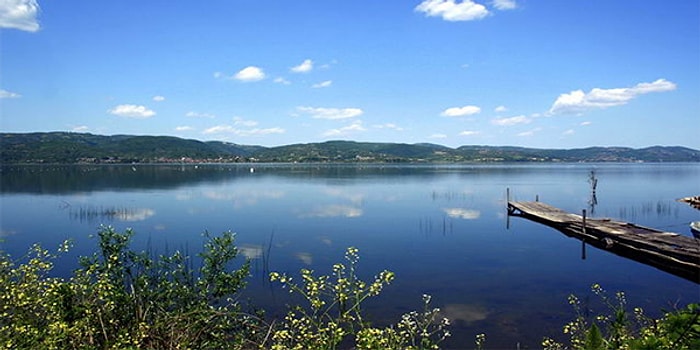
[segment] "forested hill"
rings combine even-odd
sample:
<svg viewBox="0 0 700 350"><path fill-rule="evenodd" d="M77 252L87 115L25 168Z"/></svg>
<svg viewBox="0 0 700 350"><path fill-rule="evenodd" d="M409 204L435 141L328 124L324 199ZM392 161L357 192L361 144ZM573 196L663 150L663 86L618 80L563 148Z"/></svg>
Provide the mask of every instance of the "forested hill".
<svg viewBox="0 0 700 350"><path fill-rule="evenodd" d="M465 146L453 148L428 143L414 144L336 141L268 147L243 145L216 141L202 141L165 136L138 136L124 135L106 136L83 133L50 132L46 133L0 133L0 163L5 164L32 163L169 163L192 162L700 162L700 151L679 146L669 147L657 146L639 149L620 147L594 147L579 149L539 149L516 147L482 146Z"/></svg>

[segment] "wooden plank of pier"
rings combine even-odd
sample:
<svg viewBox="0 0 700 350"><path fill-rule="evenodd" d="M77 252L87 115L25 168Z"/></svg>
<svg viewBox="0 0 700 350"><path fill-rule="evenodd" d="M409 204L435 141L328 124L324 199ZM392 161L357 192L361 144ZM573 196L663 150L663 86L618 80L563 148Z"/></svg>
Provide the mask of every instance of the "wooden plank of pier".
<svg viewBox="0 0 700 350"><path fill-rule="evenodd" d="M620 222L607 219L593 219L580 215L573 214L541 202L514 202L508 201L508 215L521 217L555 228L566 235L580 240L584 243L651 266L700 284L700 241L692 237L670 232L666 232L625 222Z"/></svg>

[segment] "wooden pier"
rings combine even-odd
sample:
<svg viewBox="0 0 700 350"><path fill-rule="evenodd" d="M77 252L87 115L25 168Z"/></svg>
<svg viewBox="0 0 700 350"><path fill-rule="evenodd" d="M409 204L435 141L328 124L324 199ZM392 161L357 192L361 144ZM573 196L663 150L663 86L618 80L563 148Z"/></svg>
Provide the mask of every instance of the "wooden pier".
<svg viewBox="0 0 700 350"><path fill-rule="evenodd" d="M585 217L585 209L582 215L573 214L540 202L514 202L508 201L508 215L522 217L554 228L568 236L581 240L584 244L583 253L585 258L585 244L652 266L664 271L700 284L700 241L692 237L640 226L630 223L614 221L607 219L593 219Z"/></svg>

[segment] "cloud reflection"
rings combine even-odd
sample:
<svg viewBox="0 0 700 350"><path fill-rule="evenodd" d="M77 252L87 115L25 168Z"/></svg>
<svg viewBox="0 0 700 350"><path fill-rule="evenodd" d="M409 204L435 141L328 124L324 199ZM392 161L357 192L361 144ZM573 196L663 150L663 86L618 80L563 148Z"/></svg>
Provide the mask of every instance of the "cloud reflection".
<svg viewBox="0 0 700 350"><path fill-rule="evenodd" d="M476 210L461 208L444 208L443 210L449 217L462 219L471 220L478 219L481 215L480 211Z"/></svg>
<svg viewBox="0 0 700 350"><path fill-rule="evenodd" d="M313 258L311 254L306 252L300 252L296 254L296 257L302 262L307 265L312 265L313 261Z"/></svg>
<svg viewBox="0 0 700 350"><path fill-rule="evenodd" d="M7 237L16 234L16 231L12 230L10 230L0 229L0 237Z"/></svg>
<svg viewBox="0 0 700 350"><path fill-rule="evenodd" d="M303 214L299 217L306 218L320 218L341 217L345 217L350 218L359 217L363 215L363 210L352 206L340 205L329 205L325 206L320 206L315 208L309 212Z"/></svg>
<svg viewBox="0 0 700 350"><path fill-rule="evenodd" d="M82 208L70 209L69 214L70 218L76 220L89 222L96 221L111 221L115 220L129 222L143 221L155 215L156 214L155 210L148 208L121 208L113 207L109 208L99 207L80 207Z"/></svg>
<svg viewBox="0 0 700 350"><path fill-rule="evenodd" d="M365 199L365 195L361 193L354 192L350 192L340 188L328 188L324 190L325 194L329 196L341 198L349 200L353 204L357 205L361 205Z"/></svg>
<svg viewBox="0 0 700 350"><path fill-rule="evenodd" d="M114 216L117 220L129 222L142 221L146 220L146 219L155 215L155 211L153 209L145 208L138 209L132 209L120 211L117 211Z"/></svg>
<svg viewBox="0 0 700 350"><path fill-rule="evenodd" d="M256 259L261 257L263 252L263 249L261 245L260 245L243 244L238 247L239 252L248 259Z"/></svg>
<svg viewBox="0 0 700 350"><path fill-rule="evenodd" d="M486 319L489 314L485 307L475 304L449 304L442 308L441 309L441 317L445 317L452 321L461 321L468 324Z"/></svg>
<svg viewBox="0 0 700 350"><path fill-rule="evenodd" d="M262 191L233 192L229 193L217 191L209 191L203 192L203 196L208 199L212 200L233 201L234 203L234 207L238 208L246 206L250 206L258 204L261 199L272 199L274 200L283 198L286 192L282 191L265 190Z"/></svg>
<svg viewBox="0 0 700 350"><path fill-rule="evenodd" d="M320 238L321 242L328 246L331 246L333 243L331 239L328 237L324 236Z"/></svg>

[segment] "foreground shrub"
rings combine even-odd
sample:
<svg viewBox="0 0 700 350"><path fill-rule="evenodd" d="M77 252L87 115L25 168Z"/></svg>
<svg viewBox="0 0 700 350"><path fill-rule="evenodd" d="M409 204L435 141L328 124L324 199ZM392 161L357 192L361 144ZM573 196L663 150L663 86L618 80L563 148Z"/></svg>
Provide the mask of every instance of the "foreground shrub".
<svg viewBox="0 0 700 350"><path fill-rule="evenodd" d="M563 333L569 336L571 349L667 349L671 350L690 349L700 349L700 304L689 304L685 308L665 313L663 317L657 320L646 316L641 308L637 307L633 309L633 316L627 310L627 301L624 292L616 292L612 299L599 284L594 284L591 288L592 292L600 298L607 310L600 314L596 314L582 306L579 298L573 295L569 295L569 303L575 310L576 318L563 327ZM542 345L546 349L568 349L565 345L557 342L550 338L544 338ZM588 317L584 315L593 315Z"/></svg>
<svg viewBox="0 0 700 350"><path fill-rule="evenodd" d="M272 337L272 349L336 349L342 343L348 344L354 341L356 349L439 349L438 344L451 334L445 328L450 324L447 319L437 320L438 309L429 308L430 297L424 294L424 309L422 313L416 312L405 314L397 325L384 328L375 328L363 317L362 304L368 298L378 296L384 287L392 282L395 277L393 272L386 270L382 271L369 283L357 277L358 249L353 247L347 249L345 256L346 264L339 263L332 266L332 275L314 276L314 271L301 269L301 283L297 284L288 275L275 272L270 273L270 280L279 282L292 293L300 294L308 303L307 307L299 306L291 307L280 327L275 328Z"/></svg>
<svg viewBox="0 0 700 350"><path fill-rule="evenodd" d="M225 232L218 236L206 235L199 269L194 269L189 257L181 252L153 257L143 252L137 253L128 248L134 232L117 233L112 227L102 227L98 234L98 252L90 256L81 258L79 267L69 279L52 277L51 272L58 254L70 248L70 242L63 242L55 253L33 244L26 255L15 260L0 251L0 349L121 349L128 348L151 349L314 349L437 349L449 335L449 320L439 317L439 309L430 307L430 296L424 294L422 310L405 313L396 324L377 328L367 319L362 305L366 300L377 296L396 278L393 272L383 270L367 283L358 277L359 250L348 247L344 262L333 265L332 274L316 276L312 270L301 269L299 284L288 275L272 272L269 279L279 282L292 293L302 296L305 304L291 307L284 319L266 323L260 313L250 314L238 301L239 294L245 287L250 267L249 261L235 263L238 256L233 233ZM592 313L573 295L568 298L577 316L563 328L570 342L566 345L545 337L542 346L547 349L700 349L700 304L695 304L667 313L658 320L645 316L641 307L628 311L625 293L619 292L612 298L597 284L591 288L608 310L600 314ZM477 349L485 348L485 334L478 334L475 343Z"/></svg>
<svg viewBox="0 0 700 350"><path fill-rule="evenodd" d="M4 348L43 348L47 349L90 348L142 348L167 349L190 348L236 348L249 347L255 341L260 324L259 318L244 313L235 298L245 284L245 279L249 274L249 262L242 263L236 270L229 266L238 254L231 231L218 236L206 236L201 266L198 270L192 269L190 259L178 251L171 255L152 258L145 253L136 253L128 249L133 232L118 233L112 227L102 227L99 232L99 252L89 257L81 258L80 267L69 280L48 277L56 256L36 244L18 267L5 253L0 259L0 345ZM60 250L65 251L69 245L63 244Z"/></svg>
<svg viewBox="0 0 700 350"><path fill-rule="evenodd" d="M38 245L32 246L27 255L14 260L7 254L0 254L0 348L15 349L184 349L188 348L265 349L337 349L340 345L362 349L437 349L440 342L449 336L447 319L438 320L438 309L429 307L430 297L425 294L423 312L409 312L394 326L375 328L365 317L362 306L366 299L378 296L385 286L394 280L394 272L382 271L369 283L357 277L358 250L350 247L345 254L346 263L334 264L332 276L315 276L312 270L301 269L301 284L293 283L291 277L275 272L269 276L294 293L300 293L310 305L292 307L283 320L265 323L261 313L254 315L244 312L237 299L249 274L250 264L247 260L234 269L232 264L238 255L233 233L225 232L217 237L205 233L206 240L201 257L201 267L194 270L189 257L181 252L153 257L144 252L134 252L129 247L133 233L130 229L121 234L110 227L101 227L98 233L98 251L92 255L80 258L80 267L67 279L50 276L57 254L69 250L70 242L64 242L54 254Z"/></svg>
<svg viewBox="0 0 700 350"><path fill-rule="evenodd" d="M40 347L52 349L60 348L68 341L69 325L74 316L72 307L65 305L71 303L64 296L71 293L71 286L61 279L48 277L48 273L52 270L55 254L35 244L22 259L27 261L18 266L5 254L0 254L0 347L7 349ZM66 241L59 250L65 251L69 246Z"/></svg>

